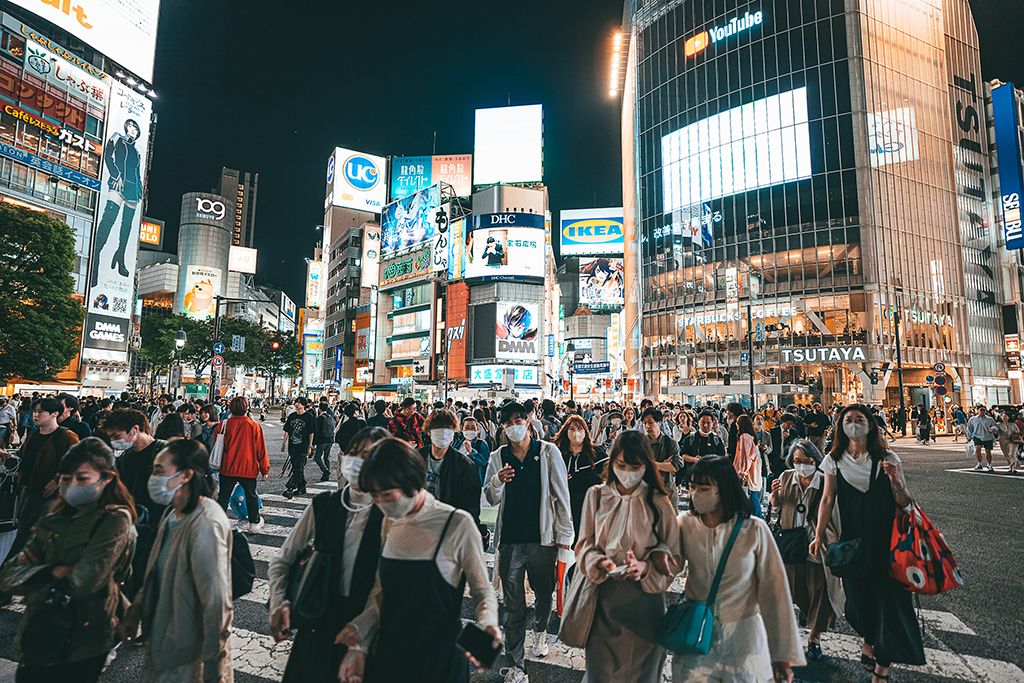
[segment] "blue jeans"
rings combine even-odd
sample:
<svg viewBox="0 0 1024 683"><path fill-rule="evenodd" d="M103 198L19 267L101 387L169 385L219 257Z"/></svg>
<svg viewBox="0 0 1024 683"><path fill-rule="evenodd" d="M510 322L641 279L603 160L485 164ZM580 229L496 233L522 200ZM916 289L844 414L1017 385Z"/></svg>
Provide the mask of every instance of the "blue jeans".
<svg viewBox="0 0 1024 683"><path fill-rule="evenodd" d="M753 515L763 519L761 500L761 491L756 491L750 490L749 494L752 506Z"/></svg>
<svg viewBox="0 0 1024 683"><path fill-rule="evenodd" d="M322 473L326 475L330 473L329 455L334 444L332 442L324 444L318 445L314 447L314 461L320 468Z"/></svg>

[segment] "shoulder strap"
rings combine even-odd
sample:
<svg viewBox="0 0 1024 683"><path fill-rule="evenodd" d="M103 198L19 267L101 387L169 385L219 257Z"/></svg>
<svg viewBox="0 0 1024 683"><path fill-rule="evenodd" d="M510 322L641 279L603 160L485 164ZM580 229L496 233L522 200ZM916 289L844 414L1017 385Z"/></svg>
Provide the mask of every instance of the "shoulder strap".
<svg viewBox="0 0 1024 683"><path fill-rule="evenodd" d="M457 510L453 510L449 515L447 519L441 535L439 538L433 557L433 561L437 562L436 559L445 536L452 520Z"/></svg>
<svg viewBox="0 0 1024 683"><path fill-rule="evenodd" d="M727 560L730 554L743 522L743 517L737 519L719 562L717 569L706 603L708 606L713 605L716 598L721 579L724 572Z"/></svg>

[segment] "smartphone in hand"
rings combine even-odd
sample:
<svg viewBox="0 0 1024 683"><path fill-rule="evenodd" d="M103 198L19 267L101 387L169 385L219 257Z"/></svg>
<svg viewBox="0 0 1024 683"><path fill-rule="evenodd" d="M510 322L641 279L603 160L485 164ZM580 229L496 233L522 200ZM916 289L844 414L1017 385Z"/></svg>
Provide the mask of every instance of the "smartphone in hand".
<svg viewBox="0 0 1024 683"><path fill-rule="evenodd" d="M456 642L459 648L473 657L485 668L489 668L493 665L501 651L501 645L495 646L494 637L474 623L470 622L464 626Z"/></svg>
<svg viewBox="0 0 1024 683"><path fill-rule="evenodd" d="M621 576L625 574L628 570L628 565L622 565L616 567L608 572L607 575L609 578L613 578Z"/></svg>

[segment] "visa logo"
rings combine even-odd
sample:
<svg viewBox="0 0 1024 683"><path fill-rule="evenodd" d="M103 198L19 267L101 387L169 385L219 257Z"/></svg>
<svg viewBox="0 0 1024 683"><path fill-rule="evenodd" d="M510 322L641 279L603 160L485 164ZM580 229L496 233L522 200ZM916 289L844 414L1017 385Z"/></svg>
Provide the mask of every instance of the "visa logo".
<svg viewBox="0 0 1024 683"><path fill-rule="evenodd" d="M562 238L570 242L595 244L617 242L623 240L623 230L621 221L607 219L586 219L570 223L562 228Z"/></svg>

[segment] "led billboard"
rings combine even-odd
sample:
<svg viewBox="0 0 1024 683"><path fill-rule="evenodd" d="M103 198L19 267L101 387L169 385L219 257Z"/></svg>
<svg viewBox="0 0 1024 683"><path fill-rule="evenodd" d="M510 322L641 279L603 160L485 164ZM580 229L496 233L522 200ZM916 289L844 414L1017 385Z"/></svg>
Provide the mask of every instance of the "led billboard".
<svg viewBox="0 0 1024 683"><path fill-rule="evenodd" d="M498 183L519 183L540 182L543 178L543 110L541 104L476 110L473 179L474 185L486 185Z"/></svg>
<svg viewBox="0 0 1024 683"><path fill-rule="evenodd" d="M202 319L207 319L213 317L215 313L215 297L220 293L222 269L193 265L187 266L185 278L185 288L186 292L184 297L183 312L187 317Z"/></svg>
<svg viewBox="0 0 1024 683"><path fill-rule="evenodd" d="M309 309L320 309L323 295L323 263L319 261L310 260L307 266L307 275L305 301L305 307Z"/></svg>
<svg viewBox="0 0 1024 683"><path fill-rule="evenodd" d="M149 82L153 80L153 67L160 0L91 0L74 5L68 0L61 2L54 0L12 0L13 3L54 24Z"/></svg>
<svg viewBox="0 0 1024 683"><path fill-rule="evenodd" d="M620 308L625 304L625 288L623 258L586 258L580 259L579 270L579 305L594 309Z"/></svg>
<svg viewBox="0 0 1024 683"><path fill-rule="evenodd" d="M510 360L532 360L538 358L540 354L539 327L539 305L534 303L520 303L502 302L497 305L496 328L496 358Z"/></svg>
<svg viewBox="0 0 1024 683"><path fill-rule="evenodd" d="M415 247L432 240L435 234L437 214L440 209L440 191L437 184L384 206L381 219L381 254L384 259L399 252Z"/></svg>
<svg viewBox="0 0 1024 683"><path fill-rule="evenodd" d="M485 280L518 280L530 277L544 278L545 223L543 214L508 213L504 214L485 214L474 216L464 238L465 278L481 278Z"/></svg>
<svg viewBox="0 0 1024 683"><path fill-rule="evenodd" d="M229 264L228 269L232 271L250 274L256 274L257 250L239 246L231 245L229 249Z"/></svg>
<svg viewBox="0 0 1024 683"><path fill-rule="evenodd" d="M104 149L103 183L97 206L103 207L92 245L90 286L88 298L88 315L130 320L135 296L135 276L142 211L141 201L145 184L143 173L147 156L152 107L149 99L116 82L111 85L109 114L106 123L107 138ZM83 346L83 358L123 361L127 359L127 340L122 351L112 353L108 345L101 347L94 346L90 337L86 335ZM95 325L87 318L86 328L91 329Z"/></svg>
<svg viewBox="0 0 1024 683"><path fill-rule="evenodd" d="M705 202L742 192L810 177L812 169L806 88L799 88L728 110L696 122L662 137L663 189L663 213L687 212L691 215Z"/></svg>
<svg viewBox="0 0 1024 683"><path fill-rule="evenodd" d="M385 158L338 147L329 159L327 169L327 184L328 192L325 204L375 213L380 213L387 199L386 174L386 162Z"/></svg>
<svg viewBox="0 0 1024 683"><path fill-rule="evenodd" d="M390 197L392 201L402 198L437 183L445 183L451 185L456 196L467 197L472 194L471 172L472 168L472 154L460 155L408 157L393 158L391 162L391 188Z"/></svg>
<svg viewBox="0 0 1024 683"><path fill-rule="evenodd" d="M476 365L472 365L470 369L470 385L491 384L502 384L505 378L505 370L514 369L515 385L539 385L539 368L535 366Z"/></svg>
<svg viewBox="0 0 1024 683"><path fill-rule="evenodd" d="M139 237L140 247L158 250L162 249L164 221L147 218L143 218L140 224L140 230Z"/></svg>
<svg viewBox="0 0 1024 683"><path fill-rule="evenodd" d="M624 250L623 225L623 207L612 208L577 210L565 210L560 213L560 252L561 256L574 255L622 255Z"/></svg>
<svg viewBox="0 0 1024 683"><path fill-rule="evenodd" d="M1021 199L1024 194L1024 181L1018 132L1019 125L1014 84L1007 83L992 90L993 111L999 167L999 172L1003 226L1003 234L1006 250L1014 250L1024 248L1024 231L1021 212Z"/></svg>
<svg viewBox="0 0 1024 683"><path fill-rule="evenodd" d="M867 116L868 134L868 148L872 166L877 167L889 164L916 161L919 157L918 132L913 108L903 108L895 110L872 113Z"/></svg>

